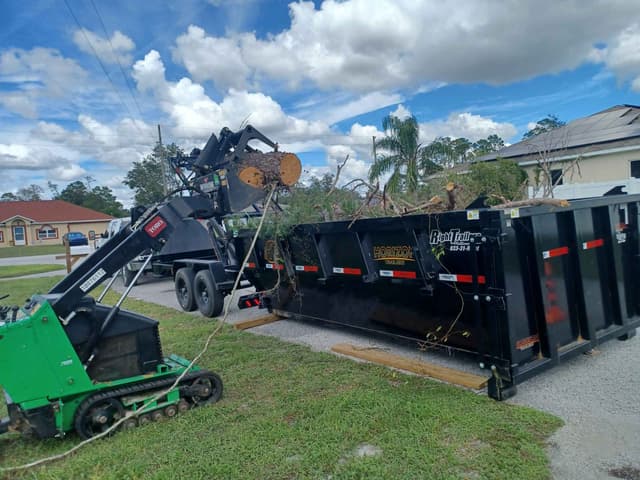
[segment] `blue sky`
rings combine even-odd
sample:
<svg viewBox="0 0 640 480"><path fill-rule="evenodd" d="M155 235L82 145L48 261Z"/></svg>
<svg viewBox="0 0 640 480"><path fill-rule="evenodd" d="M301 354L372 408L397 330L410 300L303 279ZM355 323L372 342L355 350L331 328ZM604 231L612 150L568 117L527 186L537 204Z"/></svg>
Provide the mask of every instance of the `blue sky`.
<svg viewBox="0 0 640 480"><path fill-rule="evenodd" d="M119 0L4 0L0 7L0 192L14 191L31 183L64 185L87 175L112 188L126 205L132 193L120 183L129 167L152 149L160 123L165 141L174 141L188 150L204 143L210 133L227 126L235 130L246 119L286 148L301 155L308 175L329 172L348 154L350 158L343 179L365 176L370 162L371 136L380 137L383 116L415 114L420 124L423 143L439 135L477 139L496 133L511 143L518 141L533 122L553 113L566 122L621 103L640 104L640 2L636 0L547 0L500 2L491 0L387 1L360 0L301 2L234 0L198 0L138 2Z"/></svg>

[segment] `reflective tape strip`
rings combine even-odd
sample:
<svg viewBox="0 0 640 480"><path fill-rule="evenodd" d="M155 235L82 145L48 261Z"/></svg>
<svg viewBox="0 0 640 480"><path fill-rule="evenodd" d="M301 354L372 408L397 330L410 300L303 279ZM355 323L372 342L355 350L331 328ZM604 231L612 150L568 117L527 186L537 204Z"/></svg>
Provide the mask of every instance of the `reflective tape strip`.
<svg viewBox="0 0 640 480"><path fill-rule="evenodd" d="M268 269L279 270L283 270L285 265L277 264L268 263L264 266Z"/></svg>
<svg viewBox="0 0 640 480"><path fill-rule="evenodd" d="M547 259L551 258L565 255L569 253L569 248L565 246L561 247L542 252L543 259Z"/></svg>
<svg viewBox="0 0 640 480"><path fill-rule="evenodd" d="M583 242L582 245L583 250L586 250L600 247L604 245L604 240L602 239L594 239L594 240Z"/></svg>
<svg viewBox="0 0 640 480"><path fill-rule="evenodd" d="M295 269L296 271L307 272L316 272L320 271L318 266L308 265L295 265Z"/></svg>
<svg viewBox="0 0 640 480"><path fill-rule="evenodd" d="M359 268L337 267L333 267L332 272L337 274L354 275L361 275L361 269Z"/></svg>
<svg viewBox="0 0 640 480"><path fill-rule="evenodd" d="M416 279L416 272L410 271L385 270L380 270L379 273L381 277L394 278Z"/></svg>
<svg viewBox="0 0 640 480"><path fill-rule="evenodd" d="M467 283L473 283L473 276L466 274L439 274L439 280L448 282ZM480 274L477 278L479 284L486 284L486 277Z"/></svg>
<svg viewBox="0 0 640 480"><path fill-rule="evenodd" d="M256 264L252 262L249 262L245 263L245 268L256 268Z"/></svg>

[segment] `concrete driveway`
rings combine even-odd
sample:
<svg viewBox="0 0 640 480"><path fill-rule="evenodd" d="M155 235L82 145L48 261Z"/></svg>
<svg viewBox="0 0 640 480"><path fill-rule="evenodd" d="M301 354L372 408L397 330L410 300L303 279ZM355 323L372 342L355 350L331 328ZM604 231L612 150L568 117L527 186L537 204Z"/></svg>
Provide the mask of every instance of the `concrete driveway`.
<svg viewBox="0 0 640 480"><path fill-rule="evenodd" d="M640 479L640 375L637 370L640 357L640 336L625 342L609 341L591 355L581 355L518 386L518 394L509 402L528 406L555 414L565 421L565 425L550 439L548 451L552 466L553 477L560 480L596 480L613 478L609 472L613 469L625 469L627 475L616 478ZM335 343L348 342L363 346L372 346L402 355L481 374L484 373L467 361L434 353L427 353L370 337L348 329L286 319L251 329L251 333L274 336L284 340L306 345L315 350L328 351ZM133 289L131 296L179 310L171 281L164 279L148 279ZM264 315L264 311L253 309L240 311L233 305L228 319L230 323ZM121 283L116 282L116 288L122 290Z"/></svg>

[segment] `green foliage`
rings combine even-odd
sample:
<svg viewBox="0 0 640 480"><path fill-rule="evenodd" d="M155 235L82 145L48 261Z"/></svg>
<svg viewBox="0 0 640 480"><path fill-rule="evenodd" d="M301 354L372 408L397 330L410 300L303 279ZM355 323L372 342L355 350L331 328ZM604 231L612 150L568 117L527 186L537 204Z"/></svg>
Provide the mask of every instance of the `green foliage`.
<svg viewBox="0 0 640 480"><path fill-rule="evenodd" d="M163 162L166 162L168 158L173 157L182 152L180 148L174 144L166 145L156 144L151 154L147 155L142 161L134 162L133 167L129 170L123 183L135 192L135 203L138 205L150 205L163 200L165 196L165 181L167 193L177 188L177 182L174 175L166 173L163 169ZM167 165L166 169L168 172L169 168Z"/></svg>
<svg viewBox="0 0 640 480"><path fill-rule="evenodd" d="M124 209L122 204L118 201L110 188L105 186L96 186L92 188L90 186L92 179L88 176L86 185L83 181L75 181L68 184L56 198L57 199L95 210L116 217L120 217L125 216L127 212Z"/></svg>
<svg viewBox="0 0 640 480"><path fill-rule="evenodd" d="M485 139L481 139L473 144L473 156L477 157L493 152L497 151L503 148L505 144L502 138L495 134L492 134Z"/></svg>
<svg viewBox="0 0 640 480"><path fill-rule="evenodd" d="M470 165L468 171L463 173L452 170L437 178L431 179L429 183L435 191L442 192L447 184L451 182L458 186L456 190L456 209L463 208L478 197L487 196L487 204L494 205L509 201L518 200L526 198L526 189L527 173L516 163L509 160L499 159L495 161L474 163Z"/></svg>
<svg viewBox="0 0 640 480"><path fill-rule="evenodd" d="M4 202L9 201L18 201L19 199L14 193L10 192L4 192L0 197L0 201Z"/></svg>
<svg viewBox="0 0 640 480"><path fill-rule="evenodd" d="M552 130L564 126L566 122L559 120L556 115L549 114L548 116L540 120L536 123L535 127L524 134L523 139L529 139L535 136Z"/></svg>
<svg viewBox="0 0 640 480"><path fill-rule="evenodd" d="M334 178L333 174L326 174L321 178L312 177L309 186L298 184L283 195L278 200L284 211L270 214L264 228L265 236L284 236L296 225L304 223L311 223L338 220L343 220L353 217L363 200L357 193L346 189L338 188L332 189Z"/></svg>
<svg viewBox="0 0 640 480"><path fill-rule="evenodd" d="M369 173L370 180L375 181L391 171L391 175L387 183L387 190L391 193L402 191L414 192L418 188L421 171L422 146L418 143L419 127L416 118L412 116L403 120L389 114L383 121L383 127L387 136L375 142L376 148L383 150L374 160Z"/></svg>
<svg viewBox="0 0 640 480"><path fill-rule="evenodd" d="M8 192L3 193L0 197L0 201L33 201L42 200L42 196L44 192L43 188L36 184L32 184L28 186L18 189L16 193Z"/></svg>
<svg viewBox="0 0 640 480"><path fill-rule="evenodd" d="M488 203L493 204L503 203L500 198L508 200L518 200L525 197L524 185L527 179L527 174L517 163L509 160L499 159L491 162L480 162L472 164L468 175L464 183L474 196L478 196L483 194L490 196Z"/></svg>

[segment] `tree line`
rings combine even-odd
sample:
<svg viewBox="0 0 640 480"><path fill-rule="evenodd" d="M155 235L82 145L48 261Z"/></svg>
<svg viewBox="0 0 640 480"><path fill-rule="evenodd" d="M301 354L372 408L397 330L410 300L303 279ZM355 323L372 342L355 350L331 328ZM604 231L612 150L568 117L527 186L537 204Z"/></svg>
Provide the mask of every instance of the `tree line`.
<svg viewBox="0 0 640 480"><path fill-rule="evenodd" d="M474 142L465 138L437 137L431 142L425 145L419 143L419 125L417 119L413 116L403 119L389 115L383 121L383 128L386 136L375 142L375 147L381 154L374 153L374 160L369 172L369 180L375 182L387 176L386 189L391 193L398 193L402 192L413 193L428 185L435 175L440 173L439 178L450 176L451 170L458 165L469 165L470 175L466 180L475 176L476 171L481 171L481 177L488 177L494 174L499 176L503 170L508 177L518 180L523 175L515 175L516 168L506 161L488 164L484 162L473 162L478 158L489 153L498 151L505 146L504 139L494 134ZM534 127L523 135L524 140L565 125L556 116L550 115L536 123ZM464 182L465 178L459 175L459 180Z"/></svg>
<svg viewBox="0 0 640 480"><path fill-rule="evenodd" d="M91 176L87 176L82 180L77 180L68 184L61 190L57 184L48 181L48 194L41 186L34 184L18 189L15 193L11 192L6 192L0 195L0 202L17 201L36 201L45 199L62 200L116 217L128 216L129 212L115 196L112 189L106 186L96 185L96 180ZM156 144L152 152L141 160L134 162L132 168L128 171L123 183L134 191L134 201L136 205L149 205L161 200L165 195L165 182L169 192L178 187L175 177L162 168L162 163L168 158L177 154L181 150L174 144L166 145Z"/></svg>

